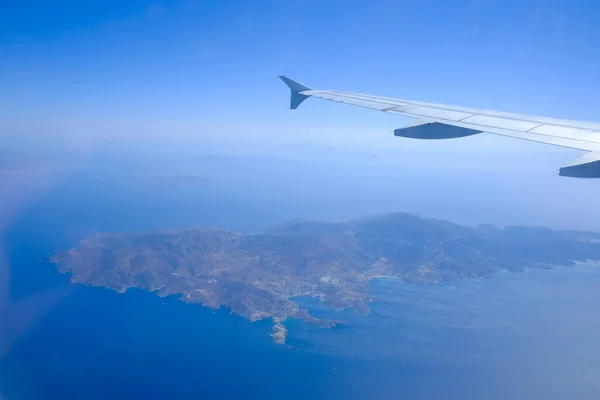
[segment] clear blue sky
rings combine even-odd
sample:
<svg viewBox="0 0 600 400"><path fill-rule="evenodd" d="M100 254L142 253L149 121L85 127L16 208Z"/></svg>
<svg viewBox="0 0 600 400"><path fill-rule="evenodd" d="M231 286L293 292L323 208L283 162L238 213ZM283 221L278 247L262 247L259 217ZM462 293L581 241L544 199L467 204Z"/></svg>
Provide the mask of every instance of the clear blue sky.
<svg viewBox="0 0 600 400"><path fill-rule="evenodd" d="M120 124L127 130L132 124L158 126L190 126L211 126L215 132L228 126L251 130L278 130L283 126L321 124L340 128L377 125L389 130L403 122L376 113L324 104L308 106L302 114L286 112L287 92L275 76L283 73L316 88L335 88L424 100L582 119L597 119L597 90L600 86L600 31L597 20L600 7L592 1L473 0L453 1L343 0L319 1L239 1L179 0L175 1L111 0L61 1L7 0L0 11L0 115L5 124L31 126L46 123L53 129L83 129L88 121L99 121L109 127Z"/></svg>
<svg viewBox="0 0 600 400"><path fill-rule="evenodd" d="M180 140L218 141L264 153L276 142L337 145L354 145L402 162L431 163L461 168L463 180L475 186L486 180L485 169L504 172L506 192L528 189L539 192L528 207L560 195L560 208L584 210L593 205L599 193L597 182L558 178L555 173L561 165L578 156L578 152L486 135L454 141L422 142L394 138L390 132L408 122L400 117L317 100L306 101L298 111L288 111L288 90L276 77L282 73L316 89L338 89L484 108L586 120L599 120L600 56L599 4L595 1L513 0L410 1L392 0L219 1L196 0L158 1L76 0L4 0L0 12L0 145L17 141L32 144L69 141L78 145L107 141L127 141L137 146L152 141L172 144ZM584 221L590 215L582 211L578 217Z"/></svg>

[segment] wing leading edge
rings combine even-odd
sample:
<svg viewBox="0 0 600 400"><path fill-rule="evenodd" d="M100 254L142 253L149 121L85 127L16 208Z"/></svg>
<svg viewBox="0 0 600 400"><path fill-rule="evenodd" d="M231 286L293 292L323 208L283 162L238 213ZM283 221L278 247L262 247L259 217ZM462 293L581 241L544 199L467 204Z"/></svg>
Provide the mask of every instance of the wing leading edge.
<svg viewBox="0 0 600 400"><path fill-rule="evenodd" d="M313 90L282 75L280 78L287 84L291 91L291 101L290 108L295 109L307 98L314 97L353 105L408 117L415 118L419 121L394 131L395 136L420 139L447 139L464 137L486 132L509 137L591 152L560 169L560 175L573 177L600 178L600 123L568 120L526 115L415 101L333 90Z"/></svg>

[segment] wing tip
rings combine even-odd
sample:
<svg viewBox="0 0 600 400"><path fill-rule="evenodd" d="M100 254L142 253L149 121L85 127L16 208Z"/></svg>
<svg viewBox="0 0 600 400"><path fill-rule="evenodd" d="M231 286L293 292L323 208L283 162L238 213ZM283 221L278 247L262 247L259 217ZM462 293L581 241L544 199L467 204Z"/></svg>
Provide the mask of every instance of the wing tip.
<svg viewBox="0 0 600 400"><path fill-rule="evenodd" d="M291 79L286 76L280 74L279 78L289 87L292 92L301 92L310 90L312 90L304 85L303 85L298 82Z"/></svg>
<svg viewBox="0 0 600 400"><path fill-rule="evenodd" d="M290 109L295 109L305 100L310 96L308 96L300 93L302 92L311 90L311 89L283 75L280 75L279 78L289 87L291 92Z"/></svg>

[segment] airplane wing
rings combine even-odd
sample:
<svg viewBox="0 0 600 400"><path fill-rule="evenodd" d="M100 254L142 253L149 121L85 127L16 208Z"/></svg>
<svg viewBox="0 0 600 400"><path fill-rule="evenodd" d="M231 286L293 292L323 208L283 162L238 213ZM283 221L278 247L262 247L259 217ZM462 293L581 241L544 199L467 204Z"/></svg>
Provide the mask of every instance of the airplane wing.
<svg viewBox="0 0 600 400"><path fill-rule="evenodd" d="M313 97L349 104L417 119L416 122L394 131L395 136L419 139L446 139L464 137L486 132L509 137L587 151L586 154L560 169L560 176L588 178L600 178L600 123L568 120L526 115L415 101L333 90L313 90L284 76L279 76L291 89L291 98L290 109L296 109L306 98Z"/></svg>

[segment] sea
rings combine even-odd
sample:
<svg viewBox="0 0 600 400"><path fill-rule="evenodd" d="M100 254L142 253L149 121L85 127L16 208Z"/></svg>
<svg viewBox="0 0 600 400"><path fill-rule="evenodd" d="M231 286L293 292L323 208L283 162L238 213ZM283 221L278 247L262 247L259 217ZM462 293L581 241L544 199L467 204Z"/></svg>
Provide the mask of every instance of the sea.
<svg viewBox="0 0 600 400"><path fill-rule="evenodd" d="M136 231L193 226L217 226L251 233L296 217L326 216L332 205L318 209L318 202L304 202L296 196L275 197L252 192L251 184L237 190L218 182L199 187L157 187L124 173L122 166L112 174L100 174L91 169L62 175L19 212L3 235L5 257L10 268L11 307L22 307L24 319L32 319L0 360L0 398L7 399L354 399L459 399L463 400L596 399L600 389L600 310L600 267L594 264L529 271L520 274L502 273L494 279L461 281L427 286L411 286L390 277L373 280L370 291L374 298L369 315L328 308L315 299L303 297L294 299L318 317L331 317L347 323L332 329L324 329L293 320L286 322L289 332L287 346L272 342L270 321L250 322L223 309L215 310L135 289L120 294L104 288L70 284L68 275L60 274L43 259L56 251L72 248L79 240L101 231Z"/></svg>

